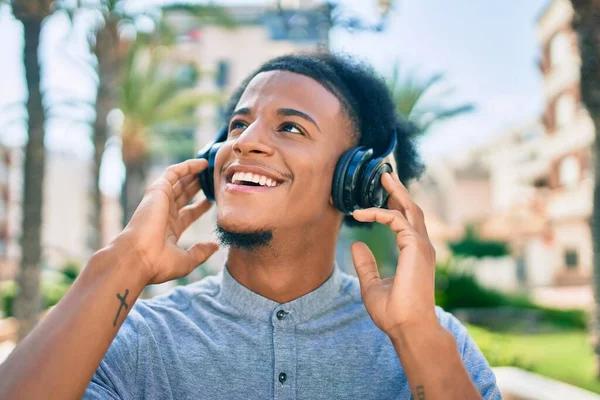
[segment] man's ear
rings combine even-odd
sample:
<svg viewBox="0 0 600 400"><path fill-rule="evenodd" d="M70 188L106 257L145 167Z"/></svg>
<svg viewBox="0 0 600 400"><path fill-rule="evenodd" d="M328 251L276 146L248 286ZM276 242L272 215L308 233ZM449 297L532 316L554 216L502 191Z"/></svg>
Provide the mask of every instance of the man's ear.
<svg viewBox="0 0 600 400"><path fill-rule="evenodd" d="M332 196L330 194L329 200L329 204L332 206L334 205Z"/></svg>

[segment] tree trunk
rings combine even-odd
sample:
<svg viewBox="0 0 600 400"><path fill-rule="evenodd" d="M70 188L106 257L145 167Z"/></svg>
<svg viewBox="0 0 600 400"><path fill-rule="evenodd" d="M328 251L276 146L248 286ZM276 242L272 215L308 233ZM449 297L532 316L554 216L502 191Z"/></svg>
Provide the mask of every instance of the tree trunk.
<svg viewBox="0 0 600 400"><path fill-rule="evenodd" d="M577 31L581 60L581 77L580 86L582 99L593 121L595 129L594 162L594 181L593 208L591 219L591 227L593 246L593 279L595 303L591 326L591 335L596 357L596 376L600 381L600 236L600 94L600 0L571 0L576 14L572 26Z"/></svg>
<svg viewBox="0 0 600 400"><path fill-rule="evenodd" d="M40 79L40 70L38 54L42 18L36 16L20 15L15 13L17 18L23 23L24 31L24 51L23 56L28 92L27 109L29 118L28 125L28 140L25 153L24 177L22 209L23 213L22 226L20 271L17 279L19 290L14 306L15 315L19 322L18 341L22 340L36 325L41 306L40 289L41 257L42 253L41 240L43 185L45 165L44 128L45 114L39 87Z"/></svg>
<svg viewBox="0 0 600 400"><path fill-rule="evenodd" d="M593 246L593 286L595 303L591 326L592 331L591 333L594 345L594 351L596 358L596 378L600 381L600 178L600 140L597 133L600 132L600 114L594 120L594 124L596 132L594 158L593 162L594 168L594 178L593 209L591 219L591 230Z"/></svg>
<svg viewBox="0 0 600 400"><path fill-rule="evenodd" d="M147 170L146 163L141 163L139 164L126 166L125 181L123 187L122 194L123 226L126 226L143 197L146 187L146 180Z"/></svg>
<svg viewBox="0 0 600 400"><path fill-rule="evenodd" d="M102 203L102 194L100 188L100 169L108 134L107 115L116 105L116 91L120 68L119 67L117 20L108 16L103 27L97 31L95 51L98 62L98 71L99 83L96 104L96 116L93 134L94 153L93 164L93 210L90 223L91 250L96 251L104 245L102 241L103 235L102 214L103 210Z"/></svg>

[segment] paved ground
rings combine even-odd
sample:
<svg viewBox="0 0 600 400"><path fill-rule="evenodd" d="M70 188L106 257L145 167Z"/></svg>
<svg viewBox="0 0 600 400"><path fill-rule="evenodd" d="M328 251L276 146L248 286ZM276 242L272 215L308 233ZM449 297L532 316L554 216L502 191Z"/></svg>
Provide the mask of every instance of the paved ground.
<svg viewBox="0 0 600 400"><path fill-rule="evenodd" d="M546 306L564 309L579 308L590 309L593 305L593 293L591 285L584 285L580 286L568 286L560 287L538 288L532 290L532 297L535 302Z"/></svg>
<svg viewBox="0 0 600 400"><path fill-rule="evenodd" d="M496 375L498 385L501 390L505 400L600 400L600 396L577 387L513 367L498 367L493 369Z"/></svg>

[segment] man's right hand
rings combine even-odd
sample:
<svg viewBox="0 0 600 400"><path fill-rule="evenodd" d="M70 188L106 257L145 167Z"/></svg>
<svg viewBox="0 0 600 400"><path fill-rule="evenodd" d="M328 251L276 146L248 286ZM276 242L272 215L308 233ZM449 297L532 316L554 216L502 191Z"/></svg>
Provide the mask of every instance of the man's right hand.
<svg viewBox="0 0 600 400"><path fill-rule="evenodd" d="M211 207L211 203L204 198L188 205L200 189L198 174L208 166L206 159L192 159L167 168L160 178L150 185L130 221L121 234L116 237L111 244L116 247L131 250L140 261L140 265L135 267L143 268L143 275L147 281L146 284L156 284L179 278L188 274L199 265L204 262L219 248L215 242L198 243L186 250L177 245L177 241L185 230Z"/></svg>

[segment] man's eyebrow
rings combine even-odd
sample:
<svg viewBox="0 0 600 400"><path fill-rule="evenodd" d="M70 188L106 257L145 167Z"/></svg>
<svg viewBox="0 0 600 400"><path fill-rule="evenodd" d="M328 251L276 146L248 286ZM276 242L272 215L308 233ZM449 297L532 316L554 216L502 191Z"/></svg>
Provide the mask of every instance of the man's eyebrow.
<svg viewBox="0 0 600 400"><path fill-rule="evenodd" d="M281 116L296 116L304 119L313 124L319 131L320 133L320 129L317 123L316 123L314 119L307 114L301 111L295 109L287 108L281 108L277 110L277 114Z"/></svg>
<svg viewBox="0 0 600 400"><path fill-rule="evenodd" d="M248 115L251 113L250 108L246 107L244 107L234 111L231 116L232 117L238 115Z"/></svg>

